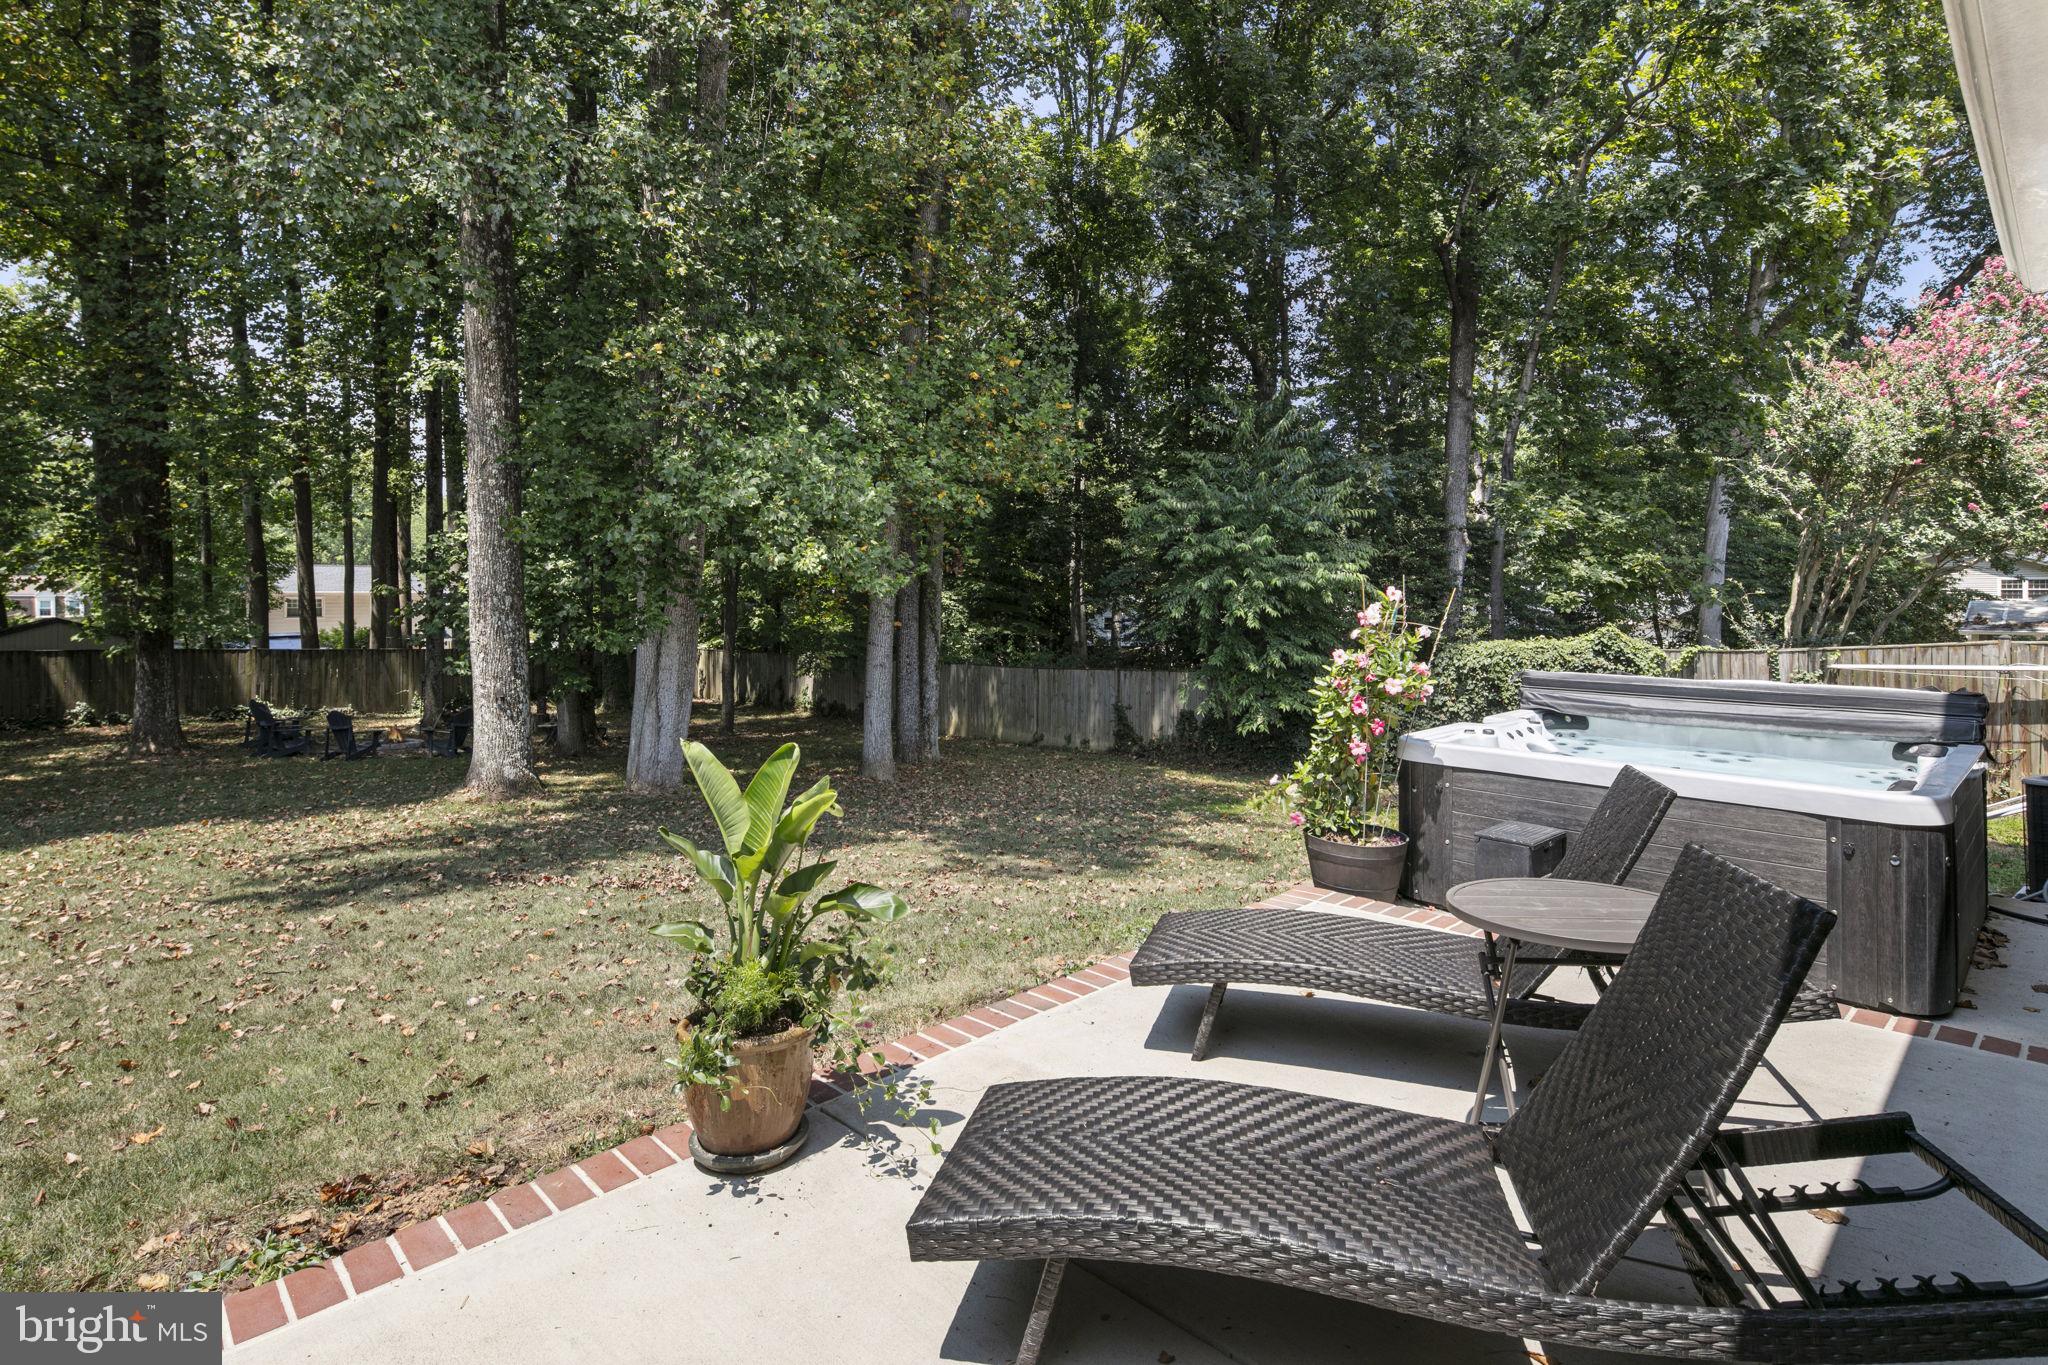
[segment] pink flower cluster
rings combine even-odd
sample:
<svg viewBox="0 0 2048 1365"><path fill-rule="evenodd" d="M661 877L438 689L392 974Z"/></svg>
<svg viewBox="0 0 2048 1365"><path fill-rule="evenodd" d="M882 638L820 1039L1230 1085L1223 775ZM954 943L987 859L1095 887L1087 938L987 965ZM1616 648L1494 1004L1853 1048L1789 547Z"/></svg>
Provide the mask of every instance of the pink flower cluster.
<svg viewBox="0 0 2048 1365"><path fill-rule="evenodd" d="M1356 839L1394 823L1391 776L1396 747L1391 741L1405 718L1423 704L1434 692L1429 665L1417 656L1431 631L1408 621L1405 594L1396 586L1370 592L1353 615L1349 646L1331 650L1329 664L1314 688L1314 719L1308 753L1273 795L1290 810L1290 822L1320 836Z"/></svg>

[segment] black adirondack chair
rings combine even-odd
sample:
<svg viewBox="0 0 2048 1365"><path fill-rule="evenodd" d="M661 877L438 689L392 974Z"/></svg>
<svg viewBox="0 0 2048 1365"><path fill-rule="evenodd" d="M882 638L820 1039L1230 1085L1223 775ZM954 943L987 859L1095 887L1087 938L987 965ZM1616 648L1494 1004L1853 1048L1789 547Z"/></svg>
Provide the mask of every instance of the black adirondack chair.
<svg viewBox="0 0 2048 1365"><path fill-rule="evenodd" d="M245 723L245 745L252 744L259 755L269 757L288 757L307 751L310 742L303 732L303 721L300 717L278 716L263 701L252 699L248 704L248 717Z"/></svg>
<svg viewBox="0 0 2048 1365"><path fill-rule="evenodd" d="M354 729L352 716L341 710L331 710L328 714L328 723L322 757L322 761L337 758L351 761L375 756L385 736L381 730L373 730L359 738Z"/></svg>
<svg viewBox="0 0 2048 1365"><path fill-rule="evenodd" d="M455 708L443 712L440 724L423 730L423 738L429 754L441 757L456 757L468 745L472 723L471 712L466 708Z"/></svg>

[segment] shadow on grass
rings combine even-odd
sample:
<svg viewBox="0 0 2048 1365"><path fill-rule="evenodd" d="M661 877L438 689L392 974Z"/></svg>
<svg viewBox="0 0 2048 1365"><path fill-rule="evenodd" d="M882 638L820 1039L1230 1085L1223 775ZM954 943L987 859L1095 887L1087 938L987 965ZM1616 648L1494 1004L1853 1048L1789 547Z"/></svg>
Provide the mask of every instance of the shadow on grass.
<svg viewBox="0 0 2048 1365"><path fill-rule="evenodd" d="M623 857L648 856L633 872L661 892L692 884L655 838L662 824L706 840L714 836L695 792L644 794L625 790L621 744L574 761L538 755L544 786L530 798L490 805L457 801L467 763L410 755L349 764L259 757L242 747L235 723L192 722L193 754L172 760L127 761L113 732L62 732L0 742L0 796L24 817L0 830L0 852L100 834L174 836L193 826L255 863L239 886L208 898L216 905L257 904L283 914L328 908L339 900L375 900L451 891L486 893L510 879L573 878ZM820 832L818 851L906 842L939 859L934 872L1031 881L1089 873L1137 873L1169 856L1255 865L1259 855L1209 835L1215 814L1238 800L1245 774L1117 755L957 741L938 766L905 769L894 785L859 777L859 730L849 721L775 714L745 717L733 737L700 723L693 732L743 776L785 741L805 750L800 784L831 774L847 814Z"/></svg>

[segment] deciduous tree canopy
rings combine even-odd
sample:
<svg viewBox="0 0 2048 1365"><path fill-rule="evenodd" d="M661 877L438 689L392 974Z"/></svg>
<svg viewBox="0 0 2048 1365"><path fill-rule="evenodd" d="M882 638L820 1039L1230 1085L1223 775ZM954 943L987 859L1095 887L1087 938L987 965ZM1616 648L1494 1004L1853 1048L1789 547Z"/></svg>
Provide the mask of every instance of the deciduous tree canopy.
<svg viewBox="0 0 2048 1365"><path fill-rule="evenodd" d="M0 16L0 568L83 590L97 631L137 657L136 748L178 747L166 654L178 643L270 642L274 582L298 570L297 645L431 644L430 711L466 689L476 712L476 788L499 794L532 780L527 701L552 696L573 749L597 706L632 707L630 780L676 786L700 641L866 665L869 771L936 755L938 660L1196 665L1234 725L1283 726L1317 643L1343 622L1336 578L1363 568L1463 634L1567 634L1607 623L1662 644L1848 640L1940 625L1957 563L2042 553L2039 449L2021 379L1946 392L1921 359L1930 337L1971 335L1989 374L2018 373L1991 325L2037 327L2039 308L1986 262L1993 243L1938 8L1847 0L790 0L425 0L400 7L363 0L28 0ZM366 620L318 620L309 582L315 560L367 565L375 590Z"/></svg>

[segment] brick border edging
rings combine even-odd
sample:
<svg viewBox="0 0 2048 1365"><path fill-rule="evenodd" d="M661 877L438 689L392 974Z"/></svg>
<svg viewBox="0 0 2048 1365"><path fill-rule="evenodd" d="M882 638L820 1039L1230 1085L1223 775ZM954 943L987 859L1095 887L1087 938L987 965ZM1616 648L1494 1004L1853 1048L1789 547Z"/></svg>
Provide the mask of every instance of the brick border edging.
<svg viewBox="0 0 2048 1365"><path fill-rule="evenodd" d="M1914 1037L1925 1037L1998 1056L2048 1064L2048 1045L2032 1044L1939 1021L1886 1013L1865 1007L1837 1004L1838 1018L1850 1023ZM1365 913L1379 919L1420 925L1478 938L1482 932L1431 906L1404 907L1317 888L1304 882L1259 905L1285 909L1336 908Z"/></svg>
<svg viewBox="0 0 2048 1365"><path fill-rule="evenodd" d="M224 1301L224 1345L234 1347L398 1281L670 1167L688 1164L689 1124L677 1122L548 1173L356 1247L330 1261L228 1296ZM879 1045L888 1070L901 1069L967 1045L1024 1020L1126 980L1133 952L1124 952L1062 977ZM820 1105L852 1092L856 1077L820 1075L812 1079L809 1104ZM884 1069L864 1055L860 1072L868 1076Z"/></svg>

